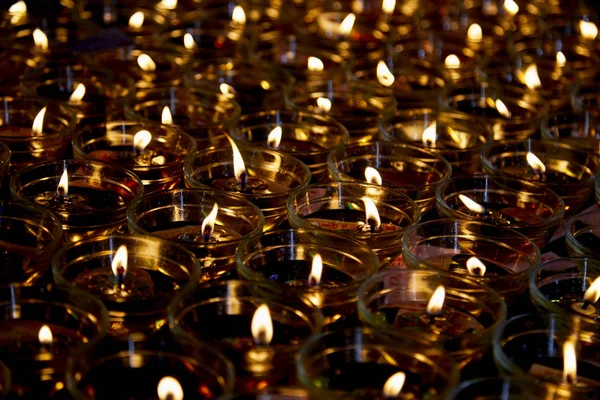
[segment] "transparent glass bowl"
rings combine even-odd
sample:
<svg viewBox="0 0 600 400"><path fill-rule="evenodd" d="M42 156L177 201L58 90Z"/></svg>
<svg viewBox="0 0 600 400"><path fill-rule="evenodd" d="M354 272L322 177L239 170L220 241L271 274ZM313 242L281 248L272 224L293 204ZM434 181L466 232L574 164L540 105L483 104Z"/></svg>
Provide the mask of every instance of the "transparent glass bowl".
<svg viewBox="0 0 600 400"><path fill-rule="evenodd" d="M543 399L550 398L556 400L568 400L573 398L569 391L547 383L543 383L526 377L516 377L484 377L462 382L453 392L450 398L452 400L468 400L483 396L490 399L500 399L504 396L507 399Z"/></svg>
<svg viewBox="0 0 600 400"><path fill-rule="evenodd" d="M598 257L600 250L596 246L600 239L600 210L594 210L573 216L567 223L565 231L565 241L569 254L574 257Z"/></svg>
<svg viewBox="0 0 600 400"><path fill-rule="evenodd" d="M600 118L589 110L584 110L579 112L565 112L546 115L541 119L541 138L562 143L600 155Z"/></svg>

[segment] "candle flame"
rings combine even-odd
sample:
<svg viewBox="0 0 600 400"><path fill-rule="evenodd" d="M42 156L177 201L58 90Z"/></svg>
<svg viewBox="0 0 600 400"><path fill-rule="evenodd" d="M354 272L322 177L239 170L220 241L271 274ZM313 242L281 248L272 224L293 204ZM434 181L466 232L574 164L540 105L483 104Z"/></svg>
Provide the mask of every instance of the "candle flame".
<svg viewBox="0 0 600 400"><path fill-rule="evenodd" d="M427 313L434 316L439 315L443 312L442 311L445 299L445 288L440 284L435 290L428 303L427 308Z"/></svg>
<svg viewBox="0 0 600 400"><path fill-rule="evenodd" d="M113 257L112 263L111 265L114 276L119 276L119 269L123 268L123 275L125 275L127 271L128 265L128 254L126 245L121 245Z"/></svg>
<svg viewBox="0 0 600 400"><path fill-rule="evenodd" d="M144 22L145 17L143 12L142 11L138 11L133 14L130 16L128 24L129 28L134 29L132 30L137 30L141 28Z"/></svg>
<svg viewBox="0 0 600 400"><path fill-rule="evenodd" d="M155 6L158 8L159 8L167 10L173 10L177 8L178 0L162 0Z"/></svg>
<svg viewBox="0 0 600 400"><path fill-rule="evenodd" d="M151 141L152 139L152 135L149 131L145 130L139 130L134 136L133 141L133 145L137 152L143 152L148 145Z"/></svg>
<svg viewBox="0 0 600 400"><path fill-rule="evenodd" d="M600 276L595 279L591 285L585 292L584 296L584 300L592 304L596 303L600 297Z"/></svg>
<svg viewBox="0 0 600 400"><path fill-rule="evenodd" d="M313 257L311 270L310 274L308 278L308 282L309 286L313 287L315 286L319 286L322 277L323 265L321 254L317 254Z"/></svg>
<svg viewBox="0 0 600 400"><path fill-rule="evenodd" d="M45 345L51 345L53 342L53 335L51 330L48 325L43 325L39 331L38 336L38 337L40 344Z"/></svg>
<svg viewBox="0 0 600 400"><path fill-rule="evenodd" d="M351 13L349 13L343 20L339 26L339 34L344 36L348 36L351 32L353 28L356 18L355 14Z"/></svg>
<svg viewBox="0 0 600 400"><path fill-rule="evenodd" d="M243 174L246 174L246 169L244 161L242 156L237 146L233 140L229 136L228 139L231 145L233 154L233 160L234 174L239 183L241 182Z"/></svg>
<svg viewBox="0 0 600 400"><path fill-rule="evenodd" d="M150 56L144 53L138 56L137 61L138 64L141 69L146 72L151 72L156 70L156 64Z"/></svg>
<svg viewBox="0 0 600 400"><path fill-rule="evenodd" d="M68 176L68 172L66 168L65 168L62 174L58 184L57 187L57 194L60 196L64 196L68 195L69 187Z"/></svg>
<svg viewBox="0 0 600 400"><path fill-rule="evenodd" d="M436 121L435 121L428 126L423 132L422 137L422 141L423 145L431 147L436 147L437 133L437 125Z"/></svg>
<svg viewBox="0 0 600 400"><path fill-rule="evenodd" d="M467 196L460 194L459 193L459 198L464 205L470 210L477 213L483 213L484 211L484 207Z"/></svg>
<svg viewBox="0 0 600 400"><path fill-rule="evenodd" d="M32 130L35 135L41 135L43 131L43 127L45 114L48 107L44 106L38 113L34 119L32 126Z"/></svg>
<svg viewBox="0 0 600 400"><path fill-rule="evenodd" d="M317 105L318 107L321 111L326 113L330 111L332 107L332 102L328 98L320 97L317 100Z"/></svg>
<svg viewBox="0 0 600 400"><path fill-rule="evenodd" d="M517 14L519 10L519 7L517 3L513 0L505 0L503 6L506 11L509 15L513 16Z"/></svg>
<svg viewBox="0 0 600 400"><path fill-rule="evenodd" d="M379 60L376 71L377 79L381 85L388 87L394 84L395 78L391 71L383 60Z"/></svg>
<svg viewBox="0 0 600 400"><path fill-rule="evenodd" d="M267 139L267 143L270 148L274 148L275 149L279 148L282 138L282 129L279 125L270 132Z"/></svg>
<svg viewBox="0 0 600 400"><path fill-rule="evenodd" d="M79 83L76 87L74 91L71 95L69 99L69 103L70 102L76 103L82 101L85 95L86 91L85 85L83 83Z"/></svg>
<svg viewBox="0 0 600 400"><path fill-rule="evenodd" d="M382 178L380 174L375 168L368 166L367 165L364 172L366 181L369 183L373 184L382 185Z"/></svg>
<svg viewBox="0 0 600 400"><path fill-rule="evenodd" d="M246 15L244 9L240 6L239 5L234 7L232 14L232 21L235 23L242 25L246 23Z"/></svg>
<svg viewBox="0 0 600 400"><path fill-rule="evenodd" d="M595 40L598 35L598 27L592 22L584 21L586 20L582 20L579 22L580 32L584 39Z"/></svg>
<svg viewBox="0 0 600 400"><path fill-rule="evenodd" d="M477 42L477 43L482 41L483 35L482 29L480 25L476 23L474 23L469 26L468 30L467 35L468 40L472 42Z"/></svg>
<svg viewBox="0 0 600 400"><path fill-rule="evenodd" d="M362 200L365 206L366 224L369 225L374 225L375 230L379 229L381 225L381 222L378 210L374 202L371 198L367 197L363 197Z"/></svg>
<svg viewBox="0 0 600 400"><path fill-rule="evenodd" d="M454 54L449 54L445 59L445 66L448 68L454 69L459 68L461 63L459 57Z"/></svg>
<svg viewBox="0 0 600 400"><path fill-rule="evenodd" d="M165 125L172 125L173 123L172 113L171 112L168 106L164 106L161 115L161 123Z"/></svg>
<svg viewBox="0 0 600 400"><path fill-rule="evenodd" d="M382 7L382 11L387 14L393 14L394 11L396 6L396 0L383 0Z"/></svg>
<svg viewBox="0 0 600 400"><path fill-rule="evenodd" d="M183 38L184 43L184 47L188 50L192 50L193 49L197 46L195 41L193 37L190 33L186 33Z"/></svg>
<svg viewBox="0 0 600 400"><path fill-rule="evenodd" d="M401 392L406 380L406 374L403 372L397 372L389 377L385 383L383 389L383 398L394 398L398 397Z"/></svg>
<svg viewBox="0 0 600 400"><path fill-rule="evenodd" d="M319 57L310 56L308 59L307 66L308 66L308 70L312 72L319 72L324 70L324 64L321 59L317 58Z"/></svg>
<svg viewBox="0 0 600 400"><path fill-rule="evenodd" d="M205 236L209 236L213 234L217 215L219 210L218 204L216 203L215 203L211 211L204 219L201 225L201 229L203 233Z"/></svg>
<svg viewBox="0 0 600 400"><path fill-rule="evenodd" d="M546 168L543 162L534 154L530 152L528 152L526 156L526 159L530 167L536 172L541 173L545 173L546 169Z"/></svg>
<svg viewBox="0 0 600 400"><path fill-rule="evenodd" d="M253 316L251 324L251 330L254 342L258 345L269 345L271 342L274 334L273 329L273 325L269 308L266 304L262 304L262 305L258 307Z"/></svg>
<svg viewBox="0 0 600 400"><path fill-rule="evenodd" d="M541 81L538 72L537 65L535 64L531 64L525 71L524 77L525 83L525 84L529 89L533 90L542 86Z"/></svg>
<svg viewBox="0 0 600 400"><path fill-rule="evenodd" d="M467 260L466 265L467 269L469 273L470 274L476 276L484 276L486 271L486 266L477 257L471 257Z"/></svg>
<svg viewBox="0 0 600 400"><path fill-rule="evenodd" d="M563 67L565 66L567 62L567 58L566 57L562 51L558 51L556 56L556 60L557 64L559 67Z"/></svg>
<svg viewBox="0 0 600 400"><path fill-rule="evenodd" d="M43 51L47 50L49 46L48 38L46 34L41 30L37 27L33 32L33 36L34 42L36 47Z"/></svg>
<svg viewBox="0 0 600 400"><path fill-rule="evenodd" d="M10 6L9 10L9 13L18 14L26 14L27 12L27 7L25 2L23 1L18 1Z"/></svg>
<svg viewBox="0 0 600 400"><path fill-rule="evenodd" d="M159 400L183 400L184 396L182 387L180 383L176 378L169 376L164 376L159 382L157 388L157 392Z"/></svg>
<svg viewBox="0 0 600 400"><path fill-rule="evenodd" d="M575 384L577 377L577 360L576 356L575 343L571 340L564 342L563 351L563 383Z"/></svg>
<svg viewBox="0 0 600 400"><path fill-rule="evenodd" d="M230 85L226 83L221 83L219 87L219 91L220 90L222 94L227 95L235 95L235 89Z"/></svg>
<svg viewBox="0 0 600 400"><path fill-rule="evenodd" d="M495 105L496 109L500 115L506 118L511 118L511 113L508 109L504 102L500 99L495 100Z"/></svg>

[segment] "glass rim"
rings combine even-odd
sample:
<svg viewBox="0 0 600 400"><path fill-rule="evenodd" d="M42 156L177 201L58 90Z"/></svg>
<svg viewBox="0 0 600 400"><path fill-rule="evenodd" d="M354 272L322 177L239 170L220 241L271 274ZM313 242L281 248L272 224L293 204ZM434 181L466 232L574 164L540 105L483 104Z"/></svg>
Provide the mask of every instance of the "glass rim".
<svg viewBox="0 0 600 400"><path fill-rule="evenodd" d="M586 249L577 238L573 235L574 225L576 221L580 221L590 216L598 215L600 217L600 212L600 210L596 209L595 210L589 211L582 213L577 214L571 217L568 221L565 228L565 239L567 247L569 247L569 245L573 245L580 249L585 251ZM600 218L599 219L598 223L594 224L594 223L588 224L593 228L600 227ZM591 258L594 256L590 254L590 255L582 256L580 257L587 258Z"/></svg>

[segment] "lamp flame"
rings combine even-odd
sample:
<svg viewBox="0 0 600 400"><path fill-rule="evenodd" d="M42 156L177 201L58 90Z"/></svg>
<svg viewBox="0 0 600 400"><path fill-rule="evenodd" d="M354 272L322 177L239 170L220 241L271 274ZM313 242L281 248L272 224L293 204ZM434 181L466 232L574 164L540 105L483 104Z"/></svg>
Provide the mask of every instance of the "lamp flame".
<svg viewBox="0 0 600 400"><path fill-rule="evenodd" d="M26 14L27 12L27 7L25 2L23 1L18 1L10 6L9 10L9 13L18 14Z"/></svg>
<svg viewBox="0 0 600 400"><path fill-rule="evenodd" d="M394 84L395 78L391 71L383 60L379 60L376 71L377 79L381 85L388 87Z"/></svg>
<svg viewBox="0 0 600 400"><path fill-rule="evenodd" d="M47 109L45 105L38 113L34 119L32 126L32 132L36 135L41 135L43 131L43 127L45 114Z"/></svg>
<svg viewBox="0 0 600 400"><path fill-rule="evenodd" d="M125 276L128 266L128 254L126 245L121 245L118 249L113 258L111 266L114 275L118 277L120 275Z"/></svg>
<svg viewBox="0 0 600 400"><path fill-rule="evenodd" d="M537 88L541 87L542 84L538 73L537 64L531 64L525 71L524 78L525 84L529 89L533 90Z"/></svg>
<svg viewBox="0 0 600 400"><path fill-rule="evenodd" d="M233 22L238 24L243 25L246 23L246 15L244 9L240 6L239 5L234 7L232 14L232 20Z"/></svg>
<svg viewBox="0 0 600 400"><path fill-rule="evenodd" d="M506 118L511 118L511 113L508 109L504 102L500 99L495 100L495 105L496 109L500 115Z"/></svg>
<svg viewBox="0 0 600 400"><path fill-rule="evenodd" d="M593 22L589 22L582 19L579 23L580 32L584 39L595 40L598 35L598 27Z"/></svg>
<svg viewBox="0 0 600 400"><path fill-rule="evenodd" d="M193 37L190 33L186 33L183 38L184 43L184 47L188 50L192 50L193 49L197 46L195 41Z"/></svg>
<svg viewBox="0 0 600 400"><path fill-rule="evenodd" d="M460 201L471 211L478 213L483 213L484 211L484 207L467 196L460 194L458 195Z"/></svg>
<svg viewBox="0 0 600 400"><path fill-rule="evenodd" d="M596 303L600 297L600 276L595 279L591 285L585 292L584 296L584 300L592 304Z"/></svg>
<svg viewBox="0 0 600 400"><path fill-rule="evenodd" d="M251 324L251 330L254 342L258 345L269 345L271 342L274 334L273 329L273 325L269 308L266 304L262 304L262 305L258 307L253 316Z"/></svg>
<svg viewBox="0 0 600 400"><path fill-rule="evenodd" d="M310 287L319 286L322 277L323 265L321 254L317 254L313 257L311 270L310 274L308 278L308 283Z"/></svg>
<svg viewBox="0 0 600 400"><path fill-rule="evenodd" d="M323 61L319 58L317 57L311 56L308 58L307 67L308 65L308 70L312 72L316 72L323 71L324 69L324 65Z"/></svg>
<svg viewBox="0 0 600 400"><path fill-rule="evenodd" d="M364 172L366 181L369 183L373 184L382 185L382 178L380 174L375 168L368 166L367 165Z"/></svg>
<svg viewBox="0 0 600 400"><path fill-rule="evenodd" d="M141 28L144 22L145 17L143 12L142 11L138 11L133 14L130 16L128 24L129 28L134 29L132 30L137 30Z"/></svg>
<svg viewBox="0 0 600 400"><path fill-rule="evenodd" d="M68 172L66 168L65 168L62 174L58 184L57 187L57 194L60 196L64 196L68 195L69 188L68 177Z"/></svg>
<svg viewBox="0 0 600 400"><path fill-rule="evenodd" d="M395 398L400 394L405 383L406 378L406 374L403 372L397 372L389 377L385 383L383 389L383 398Z"/></svg>
<svg viewBox="0 0 600 400"><path fill-rule="evenodd" d="M182 387L179 381L173 377L169 376L164 376L159 382L157 388L157 392L159 400L181 400L184 398L183 391Z"/></svg>
<svg viewBox="0 0 600 400"><path fill-rule="evenodd" d="M459 57L454 54L449 54L445 59L445 65L447 68L454 69L459 68L461 63Z"/></svg>
<svg viewBox="0 0 600 400"><path fill-rule="evenodd" d="M513 0L505 0L503 6L506 11L509 15L513 16L517 14L519 10L519 7L517 3Z"/></svg>
<svg viewBox="0 0 600 400"><path fill-rule="evenodd" d="M541 173L545 173L546 169L546 168L543 162L534 154L530 152L528 152L526 156L526 159L530 167L536 172Z"/></svg>
<svg viewBox="0 0 600 400"><path fill-rule="evenodd" d="M38 337L40 344L45 345L51 345L53 342L53 335L48 325L43 325L40 329L38 335Z"/></svg>
<svg viewBox="0 0 600 400"><path fill-rule="evenodd" d="M232 139L228 137L230 143L232 147L233 157L234 174L238 182L241 182L245 173L246 175L246 169L244 161L238 147Z"/></svg>
<svg viewBox="0 0 600 400"><path fill-rule="evenodd" d="M348 36L351 32L353 28L356 18L355 14L353 13L349 13L343 20L339 26L339 34L344 36Z"/></svg>
<svg viewBox="0 0 600 400"><path fill-rule="evenodd" d="M486 266L476 257L471 257L467 260L466 265L467 269L469 273L470 274L474 276L484 276L486 271Z"/></svg>
<svg viewBox="0 0 600 400"><path fill-rule="evenodd" d="M158 8L168 10L173 10L177 8L178 1L176 0L162 0L155 6Z"/></svg>
<svg viewBox="0 0 600 400"><path fill-rule="evenodd" d="M152 135L149 131L145 130L139 130L134 136L133 141L133 145L137 152L143 152L148 145L151 141L152 139Z"/></svg>
<svg viewBox="0 0 600 400"><path fill-rule="evenodd" d="M380 228L381 222L378 210L374 202L371 198L367 197L363 197L362 200L365 206L366 224L372 226L372 231Z"/></svg>
<svg viewBox="0 0 600 400"><path fill-rule="evenodd" d="M429 125L423 132L422 137L422 141L423 145L431 147L436 147L437 133L437 124L435 120L434 122Z"/></svg>
<svg viewBox="0 0 600 400"><path fill-rule="evenodd" d="M209 238L213 233L217 215L219 210L218 204L215 202L211 211L204 219L201 225L201 229L205 238Z"/></svg>
<svg viewBox="0 0 600 400"><path fill-rule="evenodd" d="M328 98L320 97L317 100L317 105L318 107L321 111L326 113L330 111L332 107L332 102Z"/></svg>
<svg viewBox="0 0 600 400"><path fill-rule="evenodd" d="M173 121L172 114L169 107L168 106L164 106L161 115L161 123L165 125L169 125L173 124Z"/></svg>
<svg viewBox="0 0 600 400"><path fill-rule="evenodd" d="M428 303L427 308L427 313L432 316L441 315L445 299L445 288L440 284L435 290Z"/></svg>
<svg viewBox="0 0 600 400"><path fill-rule="evenodd" d="M76 103L82 101L85 95L86 91L85 85L83 83L79 83L76 87L74 91L71 95L69 99L69 103L70 102Z"/></svg>
<svg viewBox="0 0 600 400"><path fill-rule="evenodd" d="M141 69L146 72L151 72L156 70L156 64L150 56L144 53L138 56L137 61L138 64Z"/></svg>
<svg viewBox="0 0 600 400"><path fill-rule="evenodd" d="M34 42L36 47L43 51L47 50L49 46L48 38L46 34L41 30L37 27L33 32L33 36Z"/></svg>
<svg viewBox="0 0 600 400"><path fill-rule="evenodd" d="M563 382L570 384L575 384L577 379L577 360L576 356L575 343L570 340L564 343L563 350Z"/></svg>
<svg viewBox="0 0 600 400"><path fill-rule="evenodd" d="M482 29L480 25L476 23L474 23L469 26L468 30L467 35L468 40L472 42L477 42L477 43L482 41L483 35Z"/></svg>
<svg viewBox="0 0 600 400"><path fill-rule="evenodd" d="M556 55L556 60L557 64L559 67L563 67L566 65L567 61L567 59L565 55L562 51L558 51Z"/></svg>
<svg viewBox="0 0 600 400"><path fill-rule="evenodd" d="M382 7L382 11L387 14L393 14L396 6L396 0L383 0Z"/></svg>
<svg viewBox="0 0 600 400"><path fill-rule="evenodd" d="M235 95L235 89L230 85L226 83L221 83L219 87L220 92L225 95Z"/></svg>
<svg viewBox="0 0 600 400"><path fill-rule="evenodd" d="M271 148L277 149L279 146L281 142L282 138L282 129L280 126L276 126L269 134L267 140L267 145Z"/></svg>

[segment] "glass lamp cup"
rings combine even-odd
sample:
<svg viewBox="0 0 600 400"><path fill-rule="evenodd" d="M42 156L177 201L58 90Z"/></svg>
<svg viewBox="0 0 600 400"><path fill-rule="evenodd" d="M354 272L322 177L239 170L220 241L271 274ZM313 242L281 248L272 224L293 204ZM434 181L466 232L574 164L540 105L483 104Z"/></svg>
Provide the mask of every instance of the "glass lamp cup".
<svg viewBox="0 0 600 400"><path fill-rule="evenodd" d="M530 276L530 296L536 308L542 312L549 312L578 317L586 329L597 330L600 313L595 302L585 303L584 294L591 286L595 279L600 276L600 264L596 258L573 257L571 258L560 258L544 262L535 267Z"/></svg>
<svg viewBox="0 0 600 400"><path fill-rule="evenodd" d="M382 116L396 109L396 100L390 91L376 86L356 81L350 81L340 82L328 81L315 84L308 83L295 86L291 101L297 109L304 109L332 117L348 129L349 135L349 143L372 141L377 137L377 129L378 123Z"/></svg>
<svg viewBox="0 0 600 400"><path fill-rule="evenodd" d="M231 280L222 282L200 285L191 296L177 296L170 305L169 323L172 331L177 338L185 338L194 342L207 343L223 352L236 365L236 392L245 393L273 386L288 385L293 383L294 362L302 342L311 335L321 330L323 319L322 314L308 299L293 293L284 293L277 287L264 283ZM272 341L266 343L257 342L253 336L251 327L255 312L262 305L267 305L273 329Z"/></svg>
<svg viewBox="0 0 600 400"><path fill-rule="evenodd" d="M242 278L252 281L269 282L283 292L291 291L304 294L316 306L321 310L325 318L325 325L332 329L342 326L355 326L358 322L356 315L356 294L359 284L378 270L379 264L376 255L363 243L335 233L316 229L299 229L270 231L246 238L238 248L236 256L238 275ZM322 257L322 272L317 281L312 282L313 261L316 254Z"/></svg>
<svg viewBox="0 0 600 400"><path fill-rule="evenodd" d="M309 400L308 393L304 388L294 386L292 387L275 387L268 387L262 390L255 391L248 393L239 393L223 399L224 400L274 400L282 398L286 400Z"/></svg>
<svg viewBox="0 0 600 400"><path fill-rule="evenodd" d="M8 42L3 44L2 58L0 58L0 70L4 72L0 78L0 96L7 96L18 97L22 96L20 82L23 76L23 72L29 68L35 68L41 60L32 55L27 49L17 45L9 40Z"/></svg>
<svg viewBox="0 0 600 400"><path fill-rule="evenodd" d="M138 117L167 125L174 125L195 139L198 149L202 150L225 141L225 135L239 120L241 110L239 105L232 99L225 95L179 86L169 86L146 89L138 92L134 100L128 105L133 112L132 119ZM168 114L164 114L167 106Z"/></svg>
<svg viewBox="0 0 600 400"><path fill-rule="evenodd" d="M552 140L595 153L596 155L600 155L600 115L594 115L594 112L590 110L584 110L577 112L567 112L545 115L541 120L541 133L542 139Z"/></svg>
<svg viewBox="0 0 600 400"><path fill-rule="evenodd" d="M254 203L262 212L265 218L264 230L270 230L282 223L286 217L286 211L285 204L291 192L295 189L304 187L310 182L311 176L309 168L299 160L289 155L271 150L247 147L239 150L244 161L247 173L246 184L243 188L235 175L233 157L233 152L231 148L219 149L211 149L197 153L187 159L184 168L185 181L186 187L210 190L217 190L237 194Z"/></svg>
<svg viewBox="0 0 600 400"><path fill-rule="evenodd" d="M72 354L67 361L66 381L69 392L74 400L89 400L110 398L119 399L158 399L158 387L162 380L164 385L175 381L162 379L168 377L173 378L181 387L183 399L196 399L221 398L229 396L234 388L235 374L233 365L221 353L206 345L193 344L188 342L170 340L167 344L158 344L144 340L143 335L132 334L120 340L104 341L97 345Z"/></svg>
<svg viewBox="0 0 600 400"><path fill-rule="evenodd" d="M178 244L163 239L145 236L111 235L113 236L98 236L68 245L55 255L52 266L55 281L61 284L78 287L92 293L103 301L109 312L111 321L109 332L110 336L122 336L137 332L151 334L157 332L167 321L167 306L176 294L188 291L196 285L200 277L200 268L197 260L193 254ZM125 245L127 256L125 271L120 275L118 268L114 273L112 266L117 249Z"/></svg>
<svg viewBox="0 0 600 400"><path fill-rule="evenodd" d="M378 333L366 327L326 332L311 337L304 343L297 359L298 380L307 390L311 399L339 399L392 398L419 398L444 399L458 382L458 371L453 361L446 352L429 342L416 336L398 335L394 337ZM387 380L397 373L403 373L405 379L400 395L386 396L383 391Z"/></svg>
<svg viewBox="0 0 600 400"><path fill-rule="evenodd" d="M126 224L126 210L130 202L143 193L143 187L138 177L131 172L122 168L95 161L77 160L62 160L33 165L14 174L11 180L11 194L14 199L41 206L56 215L61 221L66 242L75 242L91 236L108 234L125 230ZM58 189L64 176L68 182L68 190L63 186Z"/></svg>
<svg viewBox="0 0 600 400"><path fill-rule="evenodd" d="M579 317L570 317L563 314L524 314L508 319L495 332L493 349L495 362L504 375L521 377L526 376L557 386L562 391L569 391L571 398L592 398L596 396L600 385L597 380L598 374L598 367L596 361L599 356L600 348L596 333L585 330L580 324ZM564 369L564 347L567 342L574 345L576 362L576 384L569 383L571 378L565 379Z"/></svg>
<svg viewBox="0 0 600 400"><path fill-rule="evenodd" d="M260 210L253 204L240 196L227 193L196 189L176 189L172 190L156 192L145 195L132 203L128 211L128 221L130 232L137 234L154 236L173 241L192 252L199 261L201 268L201 280L210 280L227 278L235 274L235 253L243 239L254 234L262 232L264 224L264 218ZM202 226L216 203L218 211L212 232L207 236Z"/></svg>
<svg viewBox="0 0 600 400"><path fill-rule="evenodd" d="M595 210L573 216L567 223L565 231L565 241L569 254L574 257L598 257L600 254L600 250L597 246L600 241L600 210Z"/></svg>
<svg viewBox="0 0 600 400"><path fill-rule="evenodd" d="M493 139L491 127L485 121L467 114L451 111L436 111L432 109L415 109L413 110L399 110L394 114L389 114L379 121L379 140L387 142L399 142L408 143L425 148L445 158L452 165L453 176L471 174L479 170L481 166L480 152L485 144ZM423 139L424 131L430 127L435 136L435 147L432 140Z"/></svg>
<svg viewBox="0 0 600 400"><path fill-rule="evenodd" d="M404 193L416 203L423 214L434 206L436 187L450 178L452 171L450 164L441 156L422 148L402 143L378 142L367 142L348 145L332 150L328 157L328 170L335 181L365 182L365 168L369 166L376 169L382 177L382 184L393 189Z"/></svg>
<svg viewBox="0 0 600 400"><path fill-rule="evenodd" d="M499 176L477 175L473 176L457 177L441 183L436 190L436 208L441 218L454 218L468 220L477 220L494 225L510 228L528 237L542 250L563 221L564 209L564 203L558 195L546 187L526 180ZM469 208L463 200L463 195L477 203L474 208ZM481 209L476 208L478 204Z"/></svg>
<svg viewBox="0 0 600 400"><path fill-rule="evenodd" d="M72 141L73 151L76 158L91 160L97 160L120 166L134 172L142 180L146 192L176 188L182 182L182 170L186 157L196 151L196 143L192 137L175 126L168 126L150 122L118 121L111 121L103 124L90 126L76 132ZM145 148L141 150L135 146L135 135L143 130L150 133L151 139Z"/></svg>
<svg viewBox="0 0 600 400"><path fill-rule="evenodd" d="M76 112L68 106L55 103L48 103L32 98L6 97L0 99L0 141L11 150L10 169L12 174L26 167L36 163L61 159L67 150L76 125ZM45 107L45 112L40 131L33 131L33 123L36 117Z"/></svg>
<svg viewBox="0 0 600 400"><path fill-rule="evenodd" d="M513 305L520 295L527 290L529 272L540 262L540 252L537 246L525 236L511 229L475 221L448 219L442 219L417 224L407 230L403 240L403 259L409 268L426 268L439 270L462 276L472 281L488 285L502 296L509 305ZM483 263L483 267L476 265L469 268L469 261L473 256Z"/></svg>
<svg viewBox="0 0 600 400"><path fill-rule="evenodd" d="M568 400L573 399L572 394L567 390L547 383L543 383L531 378L510 376L512 377L486 377L478 378L463 382L455 389L450 397L451 400L468 400L476 398L479 396L490 399L519 399L536 399L550 398L556 400Z"/></svg>
<svg viewBox="0 0 600 400"><path fill-rule="evenodd" d="M491 175L511 176L540 183L557 193L563 200L565 204L565 216L573 215L584 205L594 190L594 180L599 167L598 158L593 154L559 142L528 139L488 143L482 150L481 155L484 170ZM542 172L537 165L535 170L527 160L527 153L535 155L545 166L547 172Z"/></svg>
<svg viewBox="0 0 600 400"><path fill-rule="evenodd" d="M296 190L288 199L287 207L289 224L294 228L319 229L331 230L365 243L378 257L381 269L392 262L401 252L401 239L406 229L419 221L420 217L419 207L407 196L400 192L381 186L351 182L332 182L328 183L315 184ZM371 216L366 217L364 197L370 198L377 208L382 224L378 227Z"/></svg>
<svg viewBox="0 0 600 400"><path fill-rule="evenodd" d="M312 182L324 181L328 178L326 159L330 151L345 144L348 140L348 131L345 127L329 116L299 110L295 111L287 111L278 109L243 115L239 123L234 129L233 137L239 141L251 144L260 147L270 148L295 157L307 165L311 169ZM275 147L269 143L269 134L278 126L281 130L281 142Z"/></svg>
<svg viewBox="0 0 600 400"><path fill-rule="evenodd" d="M0 288L0 307L3 317L0 322L3 328L0 335L0 352L3 362L11 371L11 397L29 399L38 399L61 398L66 395L65 384L65 366L68 356L78 349L93 345L106 335L109 320L106 308L94 297L78 289L52 285L36 286L13 285Z"/></svg>
<svg viewBox="0 0 600 400"><path fill-rule="evenodd" d="M364 324L385 333L391 334L396 333L407 334L442 345L462 367L472 360L480 358L491 346L494 332L506 317L506 305L499 295L487 286L457 275L433 270L411 270L389 269L374 276L363 283L359 289L358 306L359 316ZM436 316L429 315L426 309L433 292L439 286L445 287L445 298L441 313Z"/></svg>
<svg viewBox="0 0 600 400"><path fill-rule="evenodd" d="M59 219L53 214L40 207L12 201L0 201L0 229L3 239L0 243L0 250L2 254L0 261L0 281L3 285L11 283L22 282L26 284L32 284L38 281L46 272L50 265L51 259L60 246L63 235L62 227Z"/></svg>

